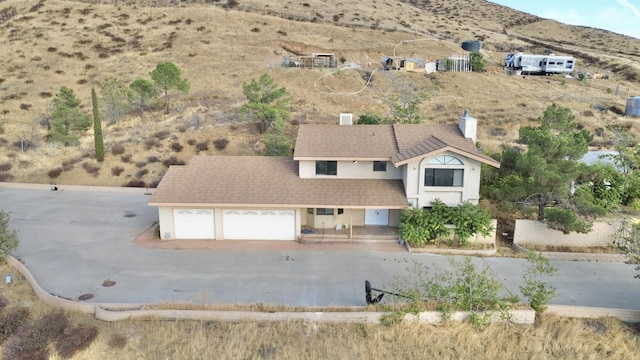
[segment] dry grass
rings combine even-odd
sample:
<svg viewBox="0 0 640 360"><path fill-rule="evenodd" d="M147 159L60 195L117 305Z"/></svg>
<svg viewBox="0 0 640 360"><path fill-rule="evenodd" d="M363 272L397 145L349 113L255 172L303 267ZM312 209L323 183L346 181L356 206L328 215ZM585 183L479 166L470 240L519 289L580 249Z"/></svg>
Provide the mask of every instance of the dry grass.
<svg viewBox="0 0 640 360"><path fill-rule="evenodd" d="M624 109L627 94L635 95L640 92L639 82L626 80L639 68L640 40L593 29L565 26L478 0L450 0L381 2L373 0L346 3L335 0L311 0L299 3L256 0L244 0L228 11L224 1L204 4L182 2L180 9L173 6L159 7L152 2L136 0L119 1L117 6L94 0L72 2L64 0L38 1L7 0L0 2L0 75L0 163L14 166L2 176L13 181L50 182L47 172L80 152L93 153L92 131L84 135L78 150L46 143L46 130L37 125L61 86L70 86L90 112L90 88L107 76L115 76L126 82L148 74L157 62L168 60L177 64L193 85L190 97L173 101L171 115L151 111L104 127L106 147L124 145L132 161L125 164L108 154L102 168L125 167L120 177L108 171L88 173L77 166L57 176L58 183L120 186L140 175L134 164L151 155L164 160L173 150L172 143L186 144L188 139L199 145L217 139L229 139L227 146L200 147L200 154L254 155L261 147L255 126L238 123L236 110L244 101L240 85L266 72L293 93L293 120L298 123L336 123L338 112L352 112L356 116L371 111L387 115L387 96L405 86L430 89L430 100L421 107L427 122L454 123L466 108L479 120L479 141L485 150L498 151L501 146L514 144L520 126L531 124L552 101L571 108L582 125L593 130L615 124L629 125L637 133L639 127L612 112L594 114L593 104ZM352 95L331 95L316 93L312 83L326 71L280 68L281 57L295 53L332 52L340 59L362 65L362 71L345 71L326 78L320 87L350 94L364 86L364 75L378 67L379 58L396 50L398 55L423 57L428 61L461 53L460 41L479 38L491 69L499 68L506 51L573 53L577 57L579 70L611 73L610 79L583 82L559 77L515 77L492 71L484 74L440 73L428 77L418 74L376 72L368 89ZM157 161L140 180L156 183L166 169ZM611 131L603 131L593 144L607 146L614 140ZM186 147L178 154L181 161L188 161L199 149ZM19 139L30 139L33 145L23 154Z"/></svg>
<svg viewBox="0 0 640 360"><path fill-rule="evenodd" d="M479 331L468 324L423 325L402 323L388 326L365 324L330 324L296 321L268 322L169 321L147 320L130 320L112 323L97 321L90 315L67 313L70 323L87 326L96 326L99 332L95 341L85 350L78 353L74 359L100 360L141 359L299 359L360 359L364 358L413 359L435 358L450 359L633 359L640 353L640 328L614 319L575 319L546 316L535 326L504 324L493 324ZM17 275L12 285L1 285L2 295L9 300L9 306L27 306L33 319L55 310L37 300L27 283ZM0 274L13 273L6 265L1 265Z"/></svg>
<svg viewBox="0 0 640 360"><path fill-rule="evenodd" d="M537 244L522 244L526 249L530 250L546 252L567 252L582 253L605 254L622 254L619 250L613 247L588 247L566 246L543 245Z"/></svg>

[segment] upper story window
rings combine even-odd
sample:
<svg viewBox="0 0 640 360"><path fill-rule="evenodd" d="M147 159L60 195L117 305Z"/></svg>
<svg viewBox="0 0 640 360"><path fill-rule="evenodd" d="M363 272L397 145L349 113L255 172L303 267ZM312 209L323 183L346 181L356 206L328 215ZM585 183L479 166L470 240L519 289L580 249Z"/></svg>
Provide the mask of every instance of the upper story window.
<svg viewBox="0 0 640 360"><path fill-rule="evenodd" d="M427 164L432 165L463 165L462 161L457 158L453 156L447 155L441 155L431 159L427 162Z"/></svg>
<svg viewBox="0 0 640 360"><path fill-rule="evenodd" d="M452 169L430 168L425 168L425 186L440 186L459 187L463 187L464 169Z"/></svg>
<svg viewBox="0 0 640 360"><path fill-rule="evenodd" d="M373 164L373 171L375 172L379 171L384 172L386 171L386 167L387 163L386 161L374 161Z"/></svg>
<svg viewBox="0 0 640 360"><path fill-rule="evenodd" d="M337 161L316 161L316 175L337 175Z"/></svg>
<svg viewBox="0 0 640 360"><path fill-rule="evenodd" d="M440 166L431 168L427 167L425 170L425 186L462 187L464 179L464 169L460 169L452 168L458 165L463 165L462 161L454 156L446 155L441 155L427 161L427 164L432 165L440 165Z"/></svg>

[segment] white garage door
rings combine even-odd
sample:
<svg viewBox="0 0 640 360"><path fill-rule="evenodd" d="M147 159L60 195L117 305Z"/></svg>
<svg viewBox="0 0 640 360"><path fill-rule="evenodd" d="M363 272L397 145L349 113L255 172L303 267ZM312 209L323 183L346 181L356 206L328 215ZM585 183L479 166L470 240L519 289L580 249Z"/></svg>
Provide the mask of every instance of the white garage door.
<svg viewBox="0 0 640 360"><path fill-rule="evenodd" d="M295 210L224 210L223 215L223 235L225 240L296 240Z"/></svg>
<svg viewBox="0 0 640 360"><path fill-rule="evenodd" d="M214 214L213 209L174 209L173 212L175 239L215 239Z"/></svg>

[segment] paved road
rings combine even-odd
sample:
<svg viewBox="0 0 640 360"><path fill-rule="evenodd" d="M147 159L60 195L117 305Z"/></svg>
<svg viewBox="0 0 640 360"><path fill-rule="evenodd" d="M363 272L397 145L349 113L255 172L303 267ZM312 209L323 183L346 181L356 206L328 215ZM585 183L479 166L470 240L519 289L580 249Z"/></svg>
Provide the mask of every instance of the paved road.
<svg viewBox="0 0 640 360"><path fill-rule="evenodd" d="M177 300L216 304L285 304L295 306L358 306L364 304L364 280L370 280L375 287L390 288L399 276L405 276L414 262L423 263L430 268L447 266L448 259L442 256L410 254L398 247L380 251L369 243L338 246L310 245L287 246L269 250L260 250L238 246L232 249L202 250L151 249L137 245L132 241L158 219L156 209L146 206L148 196L140 193L62 191L3 188L0 183L0 209L11 213L10 227L19 229L21 243L15 255L22 259L44 289L53 294L72 299L88 293L93 294L91 302L152 303ZM561 271L550 281L558 288L559 296L553 300L554 304L640 309L640 282L636 279L633 266L624 264L563 261L552 261ZM507 258L473 258L480 267L488 266L508 292L518 293L522 273L527 265L526 260ZM102 284L105 279L115 280L116 286L103 288Z"/></svg>

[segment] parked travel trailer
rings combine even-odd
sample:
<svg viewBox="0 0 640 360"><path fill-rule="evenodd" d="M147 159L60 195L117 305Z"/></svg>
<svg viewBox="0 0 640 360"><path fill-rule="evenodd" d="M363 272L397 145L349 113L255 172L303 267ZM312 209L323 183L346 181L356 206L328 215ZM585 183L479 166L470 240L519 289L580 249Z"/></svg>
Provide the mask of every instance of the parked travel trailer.
<svg viewBox="0 0 640 360"><path fill-rule="evenodd" d="M553 54L547 55L536 55L520 53L515 54L507 54L505 58L505 69L512 71L519 71L525 74L544 74L548 75L553 74L566 74L573 73L575 65L575 58L571 56L558 56Z"/></svg>

